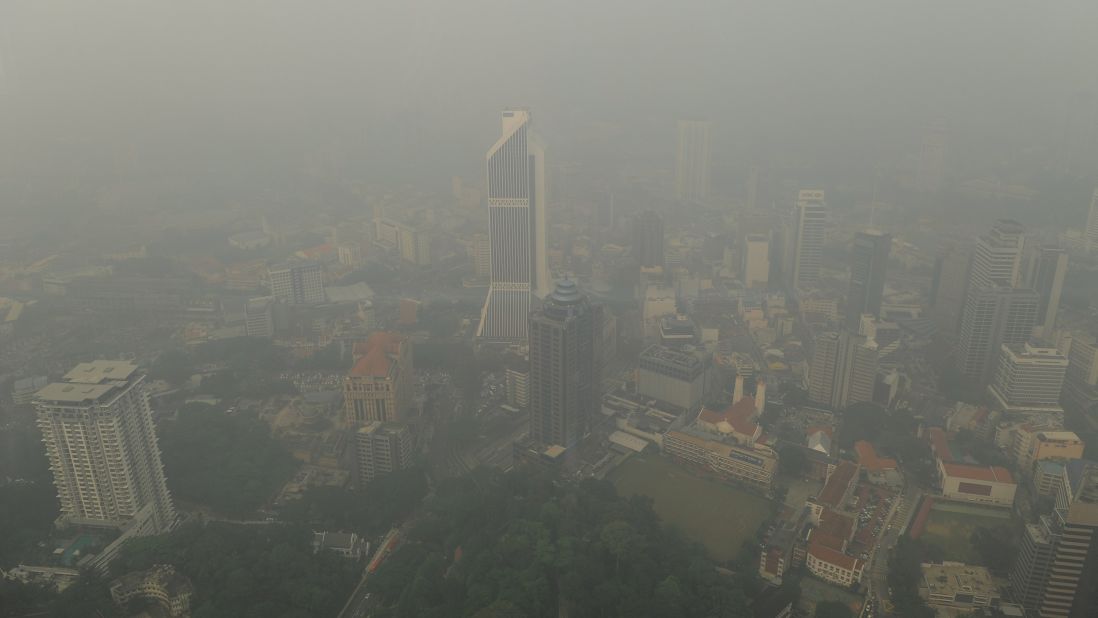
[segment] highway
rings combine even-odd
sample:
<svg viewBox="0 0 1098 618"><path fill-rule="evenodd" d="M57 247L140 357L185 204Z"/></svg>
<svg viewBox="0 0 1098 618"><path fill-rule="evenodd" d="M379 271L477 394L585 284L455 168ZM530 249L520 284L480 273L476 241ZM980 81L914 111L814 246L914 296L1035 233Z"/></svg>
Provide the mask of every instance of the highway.
<svg viewBox="0 0 1098 618"><path fill-rule="evenodd" d="M370 594L366 589L366 583L370 574L375 571L388 556L400 541L402 531L398 528L392 528L378 545L378 549L370 559L363 571L362 577L343 608L336 618L364 618L368 616L375 603Z"/></svg>

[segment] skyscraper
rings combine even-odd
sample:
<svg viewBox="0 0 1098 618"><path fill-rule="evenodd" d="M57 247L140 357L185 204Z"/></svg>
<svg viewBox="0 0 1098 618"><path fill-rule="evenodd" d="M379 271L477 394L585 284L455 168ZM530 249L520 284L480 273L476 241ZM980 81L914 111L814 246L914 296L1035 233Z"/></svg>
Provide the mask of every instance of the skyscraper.
<svg viewBox="0 0 1098 618"><path fill-rule="evenodd" d="M641 267L664 267L664 226L662 218L656 213L651 211L647 211L636 216L633 223L633 240L632 253Z"/></svg>
<svg viewBox="0 0 1098 618"><path fill-rule="evenodd" d="M809 374L809 398L814 402L840 410L855 403L872 401L876 379L878 350L875 342L863 336L845 331L824 333L816 339Z"/></svg>
<svg viewBox="0 0 1098 618"><path fill-rule="evenodd" d="M749 234L744 237L741 258L741 267L743 284L748 288L767 287L770 269L770 244L768 236L764 234Z"/></svg>
<svg viewBox="0 0 1098 618"><path fill-rule="evenodd" d="M1095 189L1090 206L1085 232L1085 244L1087 252L1098 252L1098 189Z"/></svg>
<svg viewBox="0 0 1098 618"><path fill-rule="evenodd" d="M1068 353L1069 363L1065 378L1061 401L1065 410L1077 415L1087 415L1098 407L1098 333L1073 333Z"/></svg>
<svg viewBox="0 0 1098 618"><path fill-rule="evenodd" d="M599 389L601 384L597 346L601 314L578 289L574 281L564 280L557 283L556 289L546 298L543 307L529 317L530 394L531 424L530 437L538 444L571 447L578 443L588 431L591 417L597 413L600 398Z"/></svg>
<svg viewBox="0 0 1098 618"><path fill-rule="evenodd" d="M967 288L968 272L971 260L971 248L952 245L945 248L936 259L932 288L932 306L931 315L940 334L951 340L958 330L963 312L965 292Z"/></svg>
<svg viewBox="0 0 1098 618"><path fill-rule="evenodd" d="M1055 327L1060 299L1068 267L1068 255L1065 249L1055 247L1040 247L1031 256L1026 285L1038 292L1040 304L1037 322L1042 337L1050 337Z"/></svg>
<svg viewBox="0 0 1098 618"><path fill-rule="evenodd" d="M992 383L989 388L991 394L1002 409L1021 408L1058 408L1062 388L1069 361L1054 347L1027 342L1021 345L1002 345Z"/></svg>
<svg viewBox="0 0 1098 618"><path fill-rule="evenodd" d="M978 238L974 246L968 281L968 291L994 285L1004 285L1010 287L1019 287L1023 281L1023 251L1025 240L1023 227L1016 221L1004 219L997 221L991 230Z"/></svg>
<svg viewBox="0 0 1098 618"><path fill-rule="evenodd" d="M996 366L998 356L1002 345L1022 345L1030 338L1039 308L1039 300L1035 291L1015 288L1000 285L971 288L966 296L966 302L958 339L956 358L957 368L964 376L983 385L988 383Z"/></svg>
<svg viewBox="0 0 1098 618"><path fill-rule="evenodd" d="M124 361L95 361L79 364L64 376L61 382L48 385L36 394L37 423L42 433L61 507L59 522L69 525L84 525L116 528L133 527L142 534L158 534L170 530L175 525L176 515L166 484L143 375L137 373L137 366Z"/></svg>
<svg viewBox="0 0 1098 618"><path fill-rule="evenodd" d="M873 231L856 233L851 251L850 264L850 277L847 297L846 316L847 329L856 330L860 323L862 314L870 314L879 318L887 266L891 245L891 235Z"/></svg>
<svg viewBox="0 0 1098 618"><path fill-rule="evenodd" d="M547 260L546 188L544 166L544 148L539 137L531 128L531 114L525 110L509 110L502 113L502 135L489 150L486 157L489 213L490 272L489 291L482 312L477 337L489 341L520 342L525 341L532 296L543 297L550 291L550 281Z"/></svg>
<svg viewBox="0 0 1098 618"><path fill-rule="evenodd" d="M792 236L792 257L790 269L792 287L799 290L813 287L819 283L820 267L822 259L827 211L823 190L800 190L795 208L793 220L794 229Z"/></svg>
<svg viewBox="0 0 1098 618"><path fill-rule="evenodd" d="M679 200L690 201L703 200L709 196L710 170L710 156L712 125L709 121L695 120L679 120L678 125L678 143L676 163L676 195Z"/></svg>

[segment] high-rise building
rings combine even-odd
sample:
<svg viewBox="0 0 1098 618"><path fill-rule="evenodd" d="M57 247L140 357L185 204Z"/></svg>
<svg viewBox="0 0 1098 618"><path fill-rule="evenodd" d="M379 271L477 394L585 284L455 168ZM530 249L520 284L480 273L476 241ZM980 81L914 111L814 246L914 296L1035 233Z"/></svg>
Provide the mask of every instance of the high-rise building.
<svg viewBox="0 0 1098 618"><path fill-rule="evenodd" d="M1059 304L1068 267L1068 255L1066 250L1056 247L1040 247L1031 255L1025 284L1039 293L1040 303L1037 324L1042 337L1050 337L1055 327Z"/></svg>
<svg viewBox="0 0 1098 618"><path fill-rule="evenodd" d="M856 403L872 401L876 382L878 353L876 343L863 336L845 331L824 333L815 340L811 366L809 372L809 398L816 403L840 409Z"/></svg>
<svg viewBox="0 0 1098 618"><path fill-rule="evenodd" d="M1077 415L1088 415L1098 409L1098 335L1091 333L1075 333L1072 337L1068 354L1069 364L1066 372L1061 402L1065 410Z"/></svg>
<svg viewBox="0 0 1098 618"><path fill-rule="evenodd" d="M883 294L887 266L891 245L891 235L873 231L857 232L851 249L850 264L850 275L846 311L846 325L848 329L857 330L863 314L870 314L879 318Z"/></svg>
<svg viewBox="0 0 1098 618"><path fill-rule="evenodd" d="M1085 232L1085 239L1086 251L1091 252L1098 251L1098 189L1095 189L1090 206Z"/></svg>
<svg viewBox="0 0 1098 618"><path fill-rule="evenodd" d="M964 306L964 299L968 281L968 271L971 260L971 248L952 245L945 248L936 259L931 293L932 303L931 315L940 334L951 340L958 331Z"/></svg>
<svg viewBox="0 0 1098 618"><path fill-rule="evenodd" d="M344 424L349 427L356 427L372 421L386 422L399 421L410 405L414 383L411 342L401 335L377 330L364 341L356 342L353 348L354 364L344 380Z"/></svg>
<svg viewBox="0 0 1098 618"><path fill-rule="evenodd" d="M704 200L709 196L710 186L710 165L712 124L708 121L696 120L679 120L678 125L678 143L676 163L676 195L679 200L690 201Z"/></svg>
<svg viewBox="0 0 1098 618"><path fill-rule="evenodd" d="M1010 287L1019 287L1023 282L1023 251L1025 242L1024 229L1017 221L1003 219L997 221L991 230L978 238L974 246L971 265L968 278L968 290L971 291L994 285L1004 285Z"/></svg>
<svg viewBox="0 0 1098 618"><path fill-rule="evenodd" d="M1057 408L1069 361L1054 347L1027 342L1023 344L1002 345L998 357L997 368L988 390L1001 408L1007 410L1021 408Z"/></svg>
<svg viewBox="0 0 1098 618"><path fill-rule="evenodd" d="M325 301L322 266L317 262L301 260L270 267L268 271L271 293L276 298L288 304L300 305L311 304L319 304Z"/></svg>
<svg viewBox="0 0 1098 618"><path fill-rule="evenodd" d="M639 265L647 268L664 266L664 226L662 218L656 213L651 211L647 211L636 216L633 222L633 237L632 252Z"/></svg>
<svg viewBox="0 0 1098 618"><path fill-rule="evenodd" d="M491 273L490 246L489 237L483 234L479 234L474 237L471 249L475 276L480 279L488 279Z"/></svg>
<svg viewBox="0 0 1098 618"><path fill-rule="evenodd" d="M489 210L490 274L489 292L482 310L477 338L488 341L521 342L526 339L532 295L541 298L548 294L551 285L547 260L546 190L544 148L539 137L531 128L531 114L525 110L509 110L502 113L502 135L487 153L487 183Z"/></svg>
<svg viewBox="0 0 1098 618"><path fill-rule="evenodd" d="M270 338L274 336L274 298L269 296L248 299L245 304L245 335L249 337Z"/></svg>
<svg viewBox="0 0 1098 618"><path fill-rule="evenodd" d="M364 484L383 475L410 467L414 459L413 436L408 426L400 423L385 423L371 420L359 428L356 433L356 445L359 483Z"/></svg>
<svg viewBox="0 0 1098 618"><path fill-rule="evenodd" d="M530 393L531 425L530 437L538 444L572 447L586 435L592 417L599 409L601 379L597 346L600 331L599 314L570 279L557 282L556 288L545 300L541 309L531 314L529 320Z"/></svg>
<svg viewBox="0 0 1098 618"><path fill-rule="evenodd" d="M792 287L799 290L816 286L819 282L827 217L827 210L823 190L800 190L794 212L790 271Z"/></svg>
<svg viewBox="0 0 1098 618"><path fill-rule="evenodd" d="M121 528L132 526L143 534L158 534L170 530L175 524L176 514L167 488L153 423L149 397L144 382L145 376L137 373L137 366L127 362L102 360L78 364L57 383L48 385L36 394L37 423L42 433L60 503L61 515L58 522L67 525L82 525Z"/></svg>
<svg viewBox="0 0 1098 618"><path fill-rule="evenodd" d="M763 288L767 287L771 265L770 264L770 246L769 237L764 234L749 234L744 238L741 259L741 267L743 283L747 288Z"/></svg>
<svg viewBox="0 0 1098 618"><path fill-rule="evenodd" d="M341 265L351 268L357 268L363 265L363 258L361 244L358 242L348 242L337 245L338 260Z"/></svg>
<svg viewBox="0 0 1098 618"><path fill-rule="evenodd" d="M1023 604L1030 613L1041 618L1088 618L1098 614L1098 591L1093 584L1098 578L1098 469L1084 467L1077 492L1066 508L1056 508L1051 515L1043 517L1037 525L1028 526L1010 580L1015 599Z"/></svg>
<svg viewBox="0 0 1098 618"><path fill-rule="evenodd" d="M944 180L948 142L947 130L944 123L939 121L931 124L924 133L920 154L917 181L919 190L927 192L934 192L939 190Z"/></svg>
<svg viewBox="0 0 1098 618"><path fill-rule="evenodd" d="M1022 345L1030 338L1039 308L1039 299L1035 291L994 285L970 288L967 294L957 347L956 358L957 369L966 377L983 385L989 382L996 367L1001 345Z"/></svg>

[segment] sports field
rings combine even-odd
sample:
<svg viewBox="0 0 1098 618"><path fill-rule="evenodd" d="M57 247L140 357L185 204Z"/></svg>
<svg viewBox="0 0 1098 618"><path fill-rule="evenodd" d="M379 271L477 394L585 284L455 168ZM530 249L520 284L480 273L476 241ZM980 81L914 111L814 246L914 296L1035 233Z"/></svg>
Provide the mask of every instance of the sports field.
<svg viewBox="0 0 1098 618"><path fill-rule="evenodd" d="M726 560L735 557L744 541L752 539L757 529L770 515L770 502L764 498L746 491L695 476L690 471L659 455L642 455L629 458L608 476L622 496L643 495L653 498L655 510L662 520L680 529L686 536L703 544L716 560Z"/></svg>
<svg viewBox="0 0 1098 618"><path fill-rule="evenodd" d="M972 563L979 563L980 558L970 541L973 532L978 526L992 529L1007 528L1011 525L1011 515L1008 510L957 504L939 501L932 507L925 529L919 539L938 547L943 551L945 560Z"/></svg>

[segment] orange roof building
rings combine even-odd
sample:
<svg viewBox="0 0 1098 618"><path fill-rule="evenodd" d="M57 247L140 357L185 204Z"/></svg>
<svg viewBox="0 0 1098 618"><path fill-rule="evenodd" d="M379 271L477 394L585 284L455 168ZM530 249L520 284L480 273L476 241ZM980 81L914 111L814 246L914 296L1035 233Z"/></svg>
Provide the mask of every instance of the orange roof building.
<svg viewBox="0 0 1098 618"><path fill-rule="evenodd" d="M855 443L854 447L858 457L858 462L863 468L872 473L897 469L897 463L895 459L880 457L872 444L863 440Z"/></svg>
<svg viewBox="0 0 1098 618"><path fill-rule="evenodd" d="M394 333L379 331L373 333L364 341L356 342L353 347L354 363L344 381L344 424L349 427L356 427L372 421L390 422L399 420L411 402L413 372L411 342L401 335Z"/></svg>
<svg viewBox="0 0 1098 618"><path fill-rule="evenodd" d="M697 427L708 432L732 437L741 444L749 444L758 441L761 435L761 429L755 421L758 413L754 397L744 395L741 399L725 408L715 410L704 406L697 417Z"/></svg>
<svg viewBox="0 0 1098 618"><path fill-rule="evenodd" d="M1012 507L1014 500L1017 486L1011 474L1007 469L997 466L970 465L951 463L938 460L939 477L943 497L953 500L1004 507Z"/></svg>

